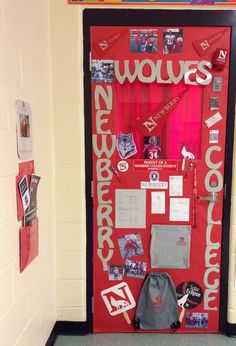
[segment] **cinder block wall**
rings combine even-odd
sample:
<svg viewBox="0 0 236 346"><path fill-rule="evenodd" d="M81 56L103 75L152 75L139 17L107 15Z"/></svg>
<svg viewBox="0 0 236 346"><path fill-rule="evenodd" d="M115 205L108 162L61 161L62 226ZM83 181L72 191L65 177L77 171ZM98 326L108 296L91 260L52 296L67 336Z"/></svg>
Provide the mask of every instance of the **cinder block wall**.
<svg viewBox="0 0 236 346"><path fill-rule="evenodd" d="M54 174L52 113L51 90L51 62L49 0L32 1L28 0L0 0L0 345L9 346L44 346L56 319L55 300L55 241ZM21 275L19 271L19 230L22 224L17 221L15 176L18 172L18 165L20 161L17 155L16 134L16 118L15 103L18 98L31 103L33 130L33 153L32 158L35 162L36 172L42 176L38 191L39 245L39 255L27 269Z"/></svg>
<svg viewBox="0 0 236 346"><path fill-rule="evenodd" d="M86 244L85 240L86 232L85 207L84 148L84 127L83 94L82 28L79 24L81 19L77 6L68 6L67 0L51 0L52 67L53 81L53 97L55 144L55 172L56 194L56 216L57 238L56 250L57 272L57 319L67 321L86 321Z"/></svg>

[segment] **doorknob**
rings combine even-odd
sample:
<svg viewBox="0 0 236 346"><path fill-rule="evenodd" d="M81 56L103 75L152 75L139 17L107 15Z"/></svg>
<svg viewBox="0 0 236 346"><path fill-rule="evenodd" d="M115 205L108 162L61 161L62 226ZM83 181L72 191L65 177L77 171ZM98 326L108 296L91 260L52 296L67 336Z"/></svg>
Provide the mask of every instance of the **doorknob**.
<svg viewBox="0 0 236 346"><path fill-rule="evenodd" d="M218 200L218 194L216 192L212 192L210 193L206 196L198 197L199 200L204 200L212 202L217 202Z"/></svg>

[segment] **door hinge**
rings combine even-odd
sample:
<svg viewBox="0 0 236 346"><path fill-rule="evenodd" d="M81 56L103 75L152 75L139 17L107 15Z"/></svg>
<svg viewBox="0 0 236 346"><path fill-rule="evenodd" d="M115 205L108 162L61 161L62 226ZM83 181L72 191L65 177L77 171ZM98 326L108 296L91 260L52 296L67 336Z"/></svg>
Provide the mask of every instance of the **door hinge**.
<svg viewBox="0 0 236 346"><path fill-rule="evenodd" d="M95 197L94 196L94 185L92 180L91 182L91 198Z"/></svg>
<svg viewBox="0 0 236 346"><path fill-rule="evenodd" d="M224 187L224 199L226 199L227 195L227 185L225 182Z"/></svg>
<svg viewBox="0 0 236 346"><path fill-rule="evenodd" d="M91 52L89 52L89 70L92 71L92 61Z"/></svg>
<svg viewBox="0 0 236 346"><path fill-rule="evenodd" d="M94 314L94 296L92 296L91 304L92 310L92 314Z"/></svg>

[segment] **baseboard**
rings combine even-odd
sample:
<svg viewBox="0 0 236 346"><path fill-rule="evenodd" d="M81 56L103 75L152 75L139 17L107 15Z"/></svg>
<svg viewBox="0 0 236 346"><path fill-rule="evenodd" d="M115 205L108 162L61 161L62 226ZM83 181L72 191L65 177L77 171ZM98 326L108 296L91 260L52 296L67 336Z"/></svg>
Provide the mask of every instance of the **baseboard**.
<svg viewBox="0 0 236 346"><path fill-rule="evenodd" d="M227 322L226 327L226 335L229 337L236 337L236 324L232 324Z"/></svg>
<svg viewBox="0 0 236 346"><path fill-rule="evenodd" d="M91 333L91 326L90 328L88 322L82 322L62 321L57 321L54 326L51 333L45 346L53 346L58 335L86 335L90 333Z"/></svg>

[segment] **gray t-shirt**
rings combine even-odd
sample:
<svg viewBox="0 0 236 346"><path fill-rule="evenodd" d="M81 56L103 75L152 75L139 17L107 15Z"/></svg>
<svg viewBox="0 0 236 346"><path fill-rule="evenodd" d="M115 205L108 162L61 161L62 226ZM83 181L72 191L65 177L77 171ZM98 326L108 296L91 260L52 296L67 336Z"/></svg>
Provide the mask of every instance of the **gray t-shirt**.
<svg viewBox="0 0 236 346"><path fill-rule="evenodd" d="M186 225L152 225L151 230L151 243L150 247L151 265L152 268L177 268L181 269L190 267L190 250L191 230L191 226Z"/></svg>

